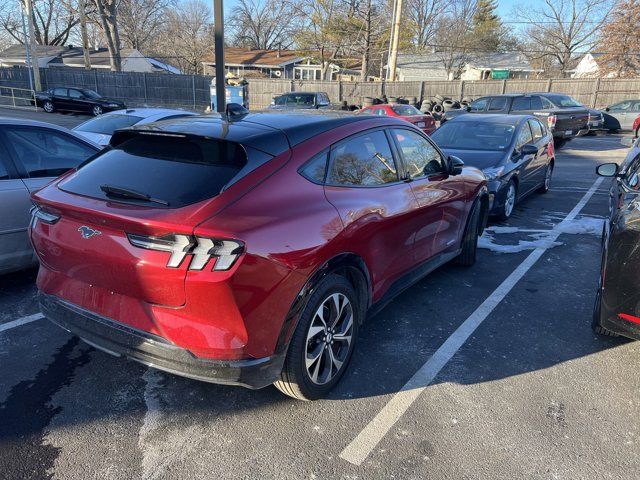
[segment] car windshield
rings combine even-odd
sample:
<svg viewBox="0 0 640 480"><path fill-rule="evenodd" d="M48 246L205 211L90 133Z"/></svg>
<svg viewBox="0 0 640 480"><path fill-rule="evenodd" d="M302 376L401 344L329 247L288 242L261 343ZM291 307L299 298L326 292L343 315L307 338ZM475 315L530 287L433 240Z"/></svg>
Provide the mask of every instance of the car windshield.
<svg viewBox="0 0 640 480"><path fill-rule="evenodd" d="M300 105L309 106L313 106L315 103L315 94L288 94L280 96L275 99L275 105L280 106Z"/></svg>
<svg viewBox="0 0 640 480"><path fill-rule="evenodd" d="M103 97L96 92L92 90L88 89L83 89L81 90L84 95L89 98L98 99L102 98Z"/></svg>
<svg viewBox="0 0 640 480"><path fill-rule="evenodd" d="M581 107L583 106L571 97L566 95L553 95L548 97L552 102L552 103L559 107Z"/></svg>
<svg viewBox="0 0 640 480"><path fill-rule="evenodd" d="M144 119L141 117L132 115L118 114L109 114L105 115L99 116L82 124L74 129L77 131L88 132L108 135L112 135L114 131L134 125Z"/></svg>
<svg viewBox="0 0 640 480"><path fill-rule="evenodd" d="M515 130L515 126L510 124L492 123L480 121L450 121L443 125L430 136L441 148L468 150L505 151L509 148L512 141Z"/></svg>
<svg viewBox="0 0 640 480"><path fill-rule="evenodd" d="M414 107L410 105L397 104L399 105L394 105L391 107L394 112L398 115L406 116L415 115L422 115L422 114L419 110Z"/></svg>

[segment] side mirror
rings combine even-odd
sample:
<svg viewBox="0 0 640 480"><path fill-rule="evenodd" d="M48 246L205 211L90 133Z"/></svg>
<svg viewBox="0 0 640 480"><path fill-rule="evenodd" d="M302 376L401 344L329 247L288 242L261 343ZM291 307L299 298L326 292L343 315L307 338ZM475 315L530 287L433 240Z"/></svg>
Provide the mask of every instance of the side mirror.
<svg viewBox="0 0 640 480"><path fill-rule="evenodd" d="M609 106L608 108L607 106L605 109L606 112L609 112L610 110Z"/></svg>
<svg viewBox="0 0 640 480"><path fill-rule="evenodd" d="M465 108L466 111L469 112L471 111L471 106L469 105L468 104Z"/></svg>
<svg viewBox="0 0 640 480"><path fill-rule="evenodd" d="M245 107L237 103L228 103L225 108L227 117L239 116L248 114L250 112Z"/></svg>
<svg viewBox="0 0 640 480"><path fill-rule="evenodd" d="M613 177L617 176L619 169L618 164L614 163L606 163L596 166L596 172L599 176L606 177Z"/></svg>
<svg viewBox="0 0 640 480"><path fill-rule="evenodd" d="M464 162L459 158L455 156L449 156L448 158L449 170L450 175L458 175L462 173L462 170L464 166Z"/></svg>
<svg viewBox="0 0 640 480"><path fill-rule="evenodd" d="M621 140L621 144L624 146L631 147L634 145L635 141L636 140L632 137L623 137Z"/></svg>
<svg viewBox="0 0 640 480"><path fill-rule="evenodd" d="M524 155L535 155L538 153L538 149L535 145L528 143L530 144L525 144L521 149L521 154Z"/></svg>

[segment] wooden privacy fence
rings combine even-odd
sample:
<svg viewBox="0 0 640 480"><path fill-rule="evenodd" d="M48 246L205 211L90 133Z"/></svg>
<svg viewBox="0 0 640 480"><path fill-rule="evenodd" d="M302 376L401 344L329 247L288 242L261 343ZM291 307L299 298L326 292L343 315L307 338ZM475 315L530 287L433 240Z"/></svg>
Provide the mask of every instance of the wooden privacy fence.
<svg viewBox="0 0 640 480"><path fill-rule="evenodd" d="M275 96L288 92L325 91L334 103L346 101L350 104L362 104L364 97L398 96L425 99L439 94L459 100L465 97L477 98L489 94L538 92L564 93L591 107L603 107L625 99L640 98L640 78L627 79L552 79L463 81L459 80L449 81L369 82L329 81L309 81L270 79L249 79L249 103L252 110L262 109L269 105ZM102 95L124 101L131 106L179 107L202 111L210 104L210 76L101 71L67 68L41 68L41 77L43 89L65 86L75 86L93 89ZM0 68L0 87L29 88L28 69L21 67Z"/></svg>

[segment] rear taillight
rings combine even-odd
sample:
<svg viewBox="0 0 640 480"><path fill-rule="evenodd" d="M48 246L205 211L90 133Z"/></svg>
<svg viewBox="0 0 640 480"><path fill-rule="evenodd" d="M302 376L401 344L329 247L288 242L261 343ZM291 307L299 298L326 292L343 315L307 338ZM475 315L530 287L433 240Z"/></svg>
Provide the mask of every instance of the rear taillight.
<svg viewBox="0 0 640 480"><path fill-rule="evenodd" d="M188 269L193 270L203 270L211 259L215 260L212 270L220 271L229 270L244 250L244 244L236 240L220 239L214 239L203 237L196 237L185 235L174 234L158 237L135 234L127 234L130 243L136 247L159 251L169 252L171 254L167 264L169 268L178 268L188 255L192 255Z"/></svg>
<svg viewBox="0 0 640 480"><path fill-rule="evenodd" d="M555 127L557 120L557 116L553 114L552 114L548 116L547 120L549 129L553 129Z"/></svg>
<svg viewBox="0 0 640 480"><path fill-rule="evenodd" d="M55 214L47 211L38 205L34 205L30 210L31 218L30 227L33 228L38 221L51 225L56 223L60 219L60 215Z"/></svg>

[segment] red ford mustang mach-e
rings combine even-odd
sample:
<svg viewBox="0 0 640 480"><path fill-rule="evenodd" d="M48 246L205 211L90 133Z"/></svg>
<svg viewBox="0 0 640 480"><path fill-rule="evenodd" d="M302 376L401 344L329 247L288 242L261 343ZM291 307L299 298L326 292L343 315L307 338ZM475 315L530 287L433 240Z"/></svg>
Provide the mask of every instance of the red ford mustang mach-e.
<svg viewBox="0 0 640 480"><path fill-rule="evenodd" d="M76 334L95 347L173 373L205 381L259 388L272 384L297 399L317 399L336 385L350 361L359 328L367 315L438 266L455 258L467 266L474 262L478 236L485 222L489 199L483 174L445 155L418 129L398 119L333 114L257 113L230 122L214 116L185 118L116 132L106 150L33 195L32 242L41 261L38 282L42 310L51 321Z"/></svg>

